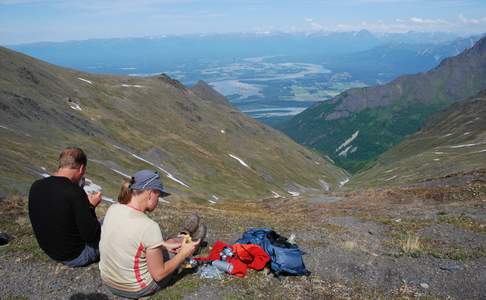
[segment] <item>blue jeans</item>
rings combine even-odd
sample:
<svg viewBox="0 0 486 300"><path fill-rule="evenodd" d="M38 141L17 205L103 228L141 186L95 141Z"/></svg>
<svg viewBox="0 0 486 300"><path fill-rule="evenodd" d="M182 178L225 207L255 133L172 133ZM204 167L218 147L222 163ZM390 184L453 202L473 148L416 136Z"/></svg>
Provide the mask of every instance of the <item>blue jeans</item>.
<svg viewBox="0 0 486 300"><path fill-rule="evenodd" d="M83 267L95 262L98 262L100 257L98 245L88 244L86 244L86 246L78 257L72 260L68 261L63 261L62 263L70 267Z"/></svg>

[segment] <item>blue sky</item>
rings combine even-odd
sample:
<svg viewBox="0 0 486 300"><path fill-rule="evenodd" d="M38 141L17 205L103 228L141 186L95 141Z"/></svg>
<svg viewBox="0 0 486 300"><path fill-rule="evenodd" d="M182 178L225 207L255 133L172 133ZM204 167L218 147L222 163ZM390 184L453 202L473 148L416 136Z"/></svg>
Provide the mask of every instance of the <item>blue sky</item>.
<svg viewBox="0 0 486 300"><path fill-rule="evenodd" d="M201 33L252 32L282 31L286 32L337 31L349 31L365 29L375 32L442 31L464 34L486 33L486 0L326 0L316 1L302 0L298 1L284 0L139 0L99 0L71 1L49 0L0 0L0 44L4 45L30 42L76 40L94 38L131 37Z"/></svg>

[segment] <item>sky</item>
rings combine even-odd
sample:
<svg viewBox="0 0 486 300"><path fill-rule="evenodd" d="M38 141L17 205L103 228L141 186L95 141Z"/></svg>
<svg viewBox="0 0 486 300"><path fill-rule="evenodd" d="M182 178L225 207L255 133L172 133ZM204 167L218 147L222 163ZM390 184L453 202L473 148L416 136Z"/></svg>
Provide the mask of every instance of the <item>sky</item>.
<svg viewBox="0 0 486 300"><path fill-rule="evenodd" d="M486 0L322 0L318 1L302 0L135 0L96 0L72 1L50 0L0 0L0 45L8 45L44 41L82 40L96 38L112 38L191 34L203 34L237 32L276 32L353 31L364 29L375 32L439 31L468 35L486 32Z"/></svg>

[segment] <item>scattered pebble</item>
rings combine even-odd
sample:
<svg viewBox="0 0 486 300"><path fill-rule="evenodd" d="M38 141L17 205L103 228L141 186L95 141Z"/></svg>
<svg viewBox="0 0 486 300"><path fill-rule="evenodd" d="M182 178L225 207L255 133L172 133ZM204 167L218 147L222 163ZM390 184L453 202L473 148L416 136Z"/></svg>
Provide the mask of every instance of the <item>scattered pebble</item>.
<svg viewBox="0 0 486 300"><path fill-rule="evenodd" d="M425 289L428 289L429 287L430 286L426 283L421 283L420 286Z"/></svg>

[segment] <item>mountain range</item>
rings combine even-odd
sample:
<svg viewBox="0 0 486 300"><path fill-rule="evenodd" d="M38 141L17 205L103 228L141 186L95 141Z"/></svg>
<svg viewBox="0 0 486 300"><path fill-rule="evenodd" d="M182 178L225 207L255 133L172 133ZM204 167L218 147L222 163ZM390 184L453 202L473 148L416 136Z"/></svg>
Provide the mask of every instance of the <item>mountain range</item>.
<svg viewBox="0 0 486 300"><path fill-rule="evenodd" d="M339 165L352 172L364 169L372 165L378 156L421 128L425 120L434 113L447 107L452 103L474 95L486 88L486 38L482 38L471 48L454 57L444 59L437 67L427 72L399 77L388 84L370 87L350 89L327 101L321 102L309 108L282 125L281 129L297 142L315 149L328 156Z"/></svg>
<svg viewBox="0 0 486 300"><path fill-rule="evenodd" d="M313 151L299 145L281 133L248 117L232 107L228 100L202 80L190 88L165 74L147 77L133 77L95 74L59 67L4 48L0 48L0 169L5 176L0 177L0 194L25 193L32 181L55 171L58 152L65 146L77 145L85 149L89 157L88 184L93 190L102 187L108 200L113 199L122 178L142 168L151 168L159 171L170 192L176 197L185 197L198 201L236 200L275 197L292 197L308 192L324 193L344 187L351 188L412 185L459 174L469 174L485 168L485 129L486 69L485 63L486 41L484 37L471 48L452 58L447 58L429 72L400 77L386 85L349 90L328 101L319 103L293 118L284 129L296 140L319 151ZM358 173L352 177L335 163Z"/></svg>
<svg viewBox="0 0 486 300"><path fill-rule="evenodd" d="M376 47L392 43L419 44L426 44L430 45L447 43L457 39L456 35L445 33L430 33L412 32L397 34L377 34L364 30L351 32L329 32L321 31L310 33L293 33L271 32L215 34L208 35L156 36L133 38L96 39L76 41L54 42L44 42L14 45L8 45L9 48L51 63L62 66L90 72L128 75L132 73L145 74L166 72L171 71L173 73L182 68L189 72L193 69L216 63L220 65L228 64L240 59L266 56L270 56L277 60L282 57L288 62L307 62L314 63L322 60L330 55L342 55L369 50ZM185 84L193 84L199 79L190 78Z"/></svg>
<svg viewBox="0 0 486 300"><path fill-rule="evenodd" d="M435 67L444 59L455 56L472 47L482 36L478 35L465 38L459 38L451 41L437 42L412 43L408 42L391 42L363 51L347 54L332 56L327 59L325 59L323 63L335 72L346 72L352 74L355 79L362 81L371 86L373 85L386 83L401 75L425 72Z"/></svg>
<svg viewBox="0 0 486 300"><path fill-rule="evenodd" d="M191 89L165 75L144 78L89 74L70 69L61 68L4 48L0 48L0 168L2 175L0 179L0 191L4 194L25 193L34 180L55 171L58 153L67 145L78 145L86 151L89 159L87 179L92 188L103 187L106 197L114 198L122 179L140 169L149 168L159 171L165 184L174 195L198 200L215 202L225 199L249 199L297 195L306 190L327 190L335 188L348 174L327 160L299 145L276 130L263 125L239 112L206 84L202 82Z"/></svg>

